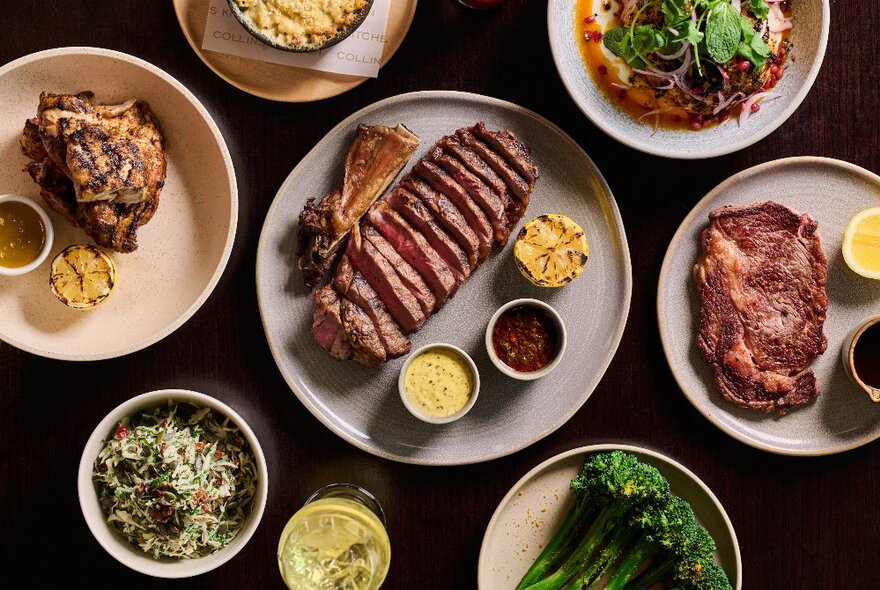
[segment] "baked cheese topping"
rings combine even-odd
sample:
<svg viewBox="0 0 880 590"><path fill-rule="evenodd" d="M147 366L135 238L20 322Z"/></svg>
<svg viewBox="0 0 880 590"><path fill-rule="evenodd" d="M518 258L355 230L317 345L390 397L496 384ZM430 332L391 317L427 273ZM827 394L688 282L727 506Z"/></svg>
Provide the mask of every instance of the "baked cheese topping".
<svg viewBox="0 0 880 590"><path fill-rule="evenodd" d="M291 47L318 47L336 36L360 18L367 5L367 0L235 0L244 15L258 30L278 44Z"/></svg>

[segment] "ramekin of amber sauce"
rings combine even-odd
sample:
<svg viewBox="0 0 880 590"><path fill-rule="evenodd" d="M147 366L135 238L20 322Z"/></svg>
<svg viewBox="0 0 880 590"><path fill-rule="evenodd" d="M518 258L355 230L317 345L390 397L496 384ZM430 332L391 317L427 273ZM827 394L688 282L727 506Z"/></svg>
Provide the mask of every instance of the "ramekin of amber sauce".
<svg viewBox="0 0 880 590"><path fill-rule="evenodd" d="M11 194L0 195L0 275L11 276L23 275L40 266L47 257L52 247L54 236L52 224L46 212L34 201L25 197Z"/></svg>
<svg viewBox="0 0 880 590"><path fill-rule="evenodd" d="M519 380L533 380L544 376L554 369L560 362L566 346L566 331L561 316L548 304L536 299L524 298L511 301L499 308L489 321L485 335L485 345L489 356L495 366L504 374Z"/></svg>

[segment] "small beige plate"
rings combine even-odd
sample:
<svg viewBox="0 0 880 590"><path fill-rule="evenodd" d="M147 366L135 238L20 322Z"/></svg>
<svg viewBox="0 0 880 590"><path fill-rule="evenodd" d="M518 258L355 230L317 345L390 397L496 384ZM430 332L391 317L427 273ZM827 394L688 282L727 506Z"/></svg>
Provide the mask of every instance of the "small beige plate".
<svg viewBox="0 0 880 590"><path fill-rule="evenodd" d="M569 488L570 482L580 470L586 455L604 451L620 450L632 453L641 460L656 467L669 482L672 492L691 504L700 523L709 531L717 545L716 560L726 572L734 590L742 590L742 566L739 545L732 523L715 495L695 474L677 462L656 452L634 446L603 444L576 448L548 459L530 471L517 482L501 501L487 527L480 552L478 568L478 585L480 590L510 590L514 588L561 524L574 497Z"/></svg>
<svg viewBox="0 0 880 590"><path fill-rule="evenodd" d="M167 144L168 173L158 209L152 220L138 230L139 249L130 254L109 253L117 265L117 287L108 299L92 311L76 311L65 306L54 297L48 284L50 262L61 250L75 243L93 243L87 235L57 214L49 212L55 232L54 245L46 261L36 270L19 277L0 277L0 339L16 347L44 357L83 361L118 357L148 346L172 333L199 309L219 280L232 248L237 220L237 189L232 161L216 124L197 98L169 74L133 56L100 48L71 47L38 52L0 67L0 104L5 105L0 118L0 182L4 192L18 193L43 203L37 186L23 169L26 162L18 141L26 119L35 115L41 90L60 92L94 91L97 102L119 103L133 97L147 101L158 118Z"/></svg>
<svg viewBox="0 0 880 590"><path fill-rule="evenodd" d="M880 407L848 379L841 361L840 348L851 330L869 316L876 315L880 298L880 282L859 276L847 267L841 251L843 231L853 214L880 203L880 177L855 165L832 159L813 157L797 157L773 161L742 171L720 184L699 202L681 224L667 251L660 274L657 305L660 335L668 363L680 387L696 408L724 432L753 447L785 455L824 455L845 451L880 438ZM744 205L771 199L811 216L818 222L818 230L828 262L827 287L829 306L824 329L828 339L827 350L812 363L821 394L814 402L799 407L780 417L738 407L724 399L714 386L712 371L697 349L696 336L699 320L699 297L691 274L698 255L700 234L707 225L709 212L725 205Z"/></svg>
<svg viewBox="0 0 880 590"><path fill-rule="evenodd" d="M363 83L370 78L324 72L259 61L203 49L202 44L211 0L174 0L175 13L182 30L193 50L206 65L226 82L250 94L271 100L286 102L307 102L320 100L341 94ZM385 45L381 61L384 66L399 48L411 24L416 8L416 0L392 0L389 9ZM242 26L242 35L250 35Z"/></svg>

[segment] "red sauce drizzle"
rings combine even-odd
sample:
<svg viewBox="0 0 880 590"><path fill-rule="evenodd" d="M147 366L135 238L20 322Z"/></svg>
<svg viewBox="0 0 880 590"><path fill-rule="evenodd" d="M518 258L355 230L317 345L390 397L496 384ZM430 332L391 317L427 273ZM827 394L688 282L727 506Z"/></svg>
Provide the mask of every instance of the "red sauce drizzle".
<svg viewBox="0 0 880 590"><path fill-rule="evenodd" d="M514 307L505 311L495 323L492 334L492 341L495 352L504 363L515 370L523 372L531 372L539 370L550 364L559 353L559 336L557 324L543 309L530 305Z"/></svg>

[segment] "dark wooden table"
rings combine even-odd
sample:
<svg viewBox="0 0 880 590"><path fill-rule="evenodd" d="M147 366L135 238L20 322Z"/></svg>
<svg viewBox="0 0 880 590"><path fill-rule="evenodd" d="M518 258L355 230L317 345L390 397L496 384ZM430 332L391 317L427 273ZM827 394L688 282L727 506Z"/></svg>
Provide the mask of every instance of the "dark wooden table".
<svg viewBox="0 0 880 590"><path fill-rule="evenodd" d="M693 408L675 384L661 350L655 312L656 282L665 248L682 218L702 195L727 176L755 164L789 155L835 156L880 173L880 34L880 2L832 1L832 30L824 65L808 98L782 127L754 147L709 161L678 162L640 154L606 137L585 118L568 97L552 64L546 32L546 2L510 0L501 9L485 14L462 9L455 0L422 0L405 43L377 78L339 97L311 104L279 104L252 97L223 82L201 63L186 43L169 1L17 0L4 6L0 62L58 46L90 45L116 49L148 60L177 78L201 99L218 122L234 159L240 190L239 228L232 257L219 286L201 310L174 334L145 350L115 360L87 363L49 361L0 344L0 431L3 437L0 507L4 579L27 576L19 588L90 584L100 588L282 588L274 556L279 533L290 515L314 489L335 480L352 480L374 491L386 508L393 547L392 567L385 587L393 589L475 589L478 555L485 526L506 490L536 463L567 449L590 443L623 442L650 447L678 459L704 479L725 506L739 535L744 566L744 588L767 590L818 588L870 589L880 587L880 472L878 443L827 458L786 458L751 449L717 430ZM621 208L632 253L634 285L629 322L616 358L591 398L571 420L551 436L514 455L484 464L452 468L430 468L399 464L371 456L347 444L320 424L291 393L274 365L261 328L254 288L255 251L263 218L279 185L301 157L337 122L359 108L395 94L422 89L461 89L510 100L543 114L575 137L602 170ZM271 475L268 506L259 530L238 557L216 571L185 581L154 580L120 566L97 544L85 525L77 501L75 478L82 447L93 428L112 407L138 393L172 386L209 392L235 407L253 427L265 450Z"/></svg>

